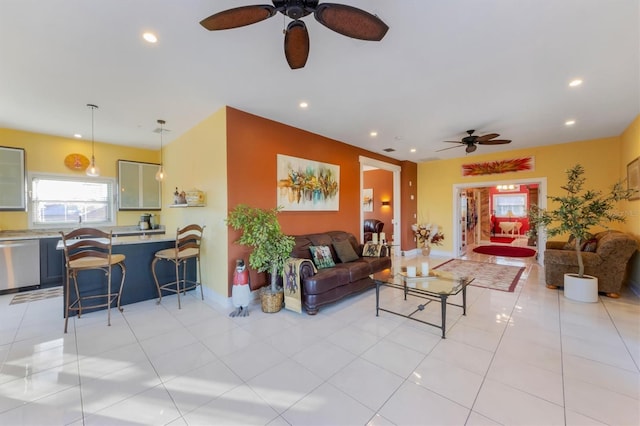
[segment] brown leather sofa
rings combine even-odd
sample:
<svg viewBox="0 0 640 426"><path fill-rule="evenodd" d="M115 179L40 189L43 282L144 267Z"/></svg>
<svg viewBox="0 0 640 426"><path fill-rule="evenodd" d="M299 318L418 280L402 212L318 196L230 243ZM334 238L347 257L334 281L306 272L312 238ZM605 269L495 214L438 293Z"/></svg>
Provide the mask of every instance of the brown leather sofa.
<svg viewBox="0 0 640 426"><path fill-rule="evenodd" d="M598 277L598 291L610 297L619 297L624 280L628 261L639 247L638 242L632 235L616 231L604 231L594 235L597 241L595 252L582 251L582 255L585 269L585 274ZM565 249L566 242L558 241L548 241L544 254L544 262L546 283L549 288L563 287L565 273L578 273L577 257L574 249Z"/></svg>
<svg viewBox="0 0 640 426"><path fill-rule="evenodd" d="M391 258L387 256L386 247L381 251L381 257L362 257L363 245L359 243L353 234L341 231L328 231L328 232L295 236L295 245L290 257L309 259L313 260L310 249L311 246L329 246L335 266L314 271L309 262L305 262L300 271L302 294L302 304L309 315L316 315L320 306L335 302L345 297L372 287L375 285L370 275L391 267ZM333 245L333 243L348 240L358 256L358 260L342 263L340 260Z"/></svg>
<svg viewBox="0 0 640 426"><path fill-rule="evenodd" d="M385 223L377 219L365 219L363 225L363 232L364 230L363 238L363 242L367 242L372 240L372 233L378 233L382 232Z"/></svg>

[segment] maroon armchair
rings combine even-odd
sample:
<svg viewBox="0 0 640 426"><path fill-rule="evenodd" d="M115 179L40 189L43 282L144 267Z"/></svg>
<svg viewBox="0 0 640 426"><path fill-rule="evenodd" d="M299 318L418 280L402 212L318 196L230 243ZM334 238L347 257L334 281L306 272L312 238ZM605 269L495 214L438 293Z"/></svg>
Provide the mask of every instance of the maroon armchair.
<svg viewBox="0 0 640 426"><path fill-rule="evenodd" d="M372 241L372 233L381 233L385 223L377 219L365 219L363 226L364 229L363 242Z"/></svg>

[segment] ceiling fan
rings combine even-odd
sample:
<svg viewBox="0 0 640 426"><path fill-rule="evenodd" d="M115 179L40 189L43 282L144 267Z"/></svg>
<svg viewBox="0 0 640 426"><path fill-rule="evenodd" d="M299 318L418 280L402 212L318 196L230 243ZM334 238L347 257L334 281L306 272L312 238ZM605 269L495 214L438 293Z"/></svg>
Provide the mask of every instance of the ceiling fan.
<svg viewBox="0 0 640 426"><path fill-rule="evenodd" d="M441 149L435 152L438 152L466 145L465 153L470 153L474 152L477 148L477 144L484 145L493 145L506 144L511 143L511 140L501 139L494 139L500 135L496 133L492 133L481 136L473 135L476 130L467 130L468 136L464 137L461 141L443 141L449 143L455 143L460 145L447 148Z"/></svg>
<svg viewBox="0 0 640 426"><path fill-rule="evenodd" d="M222 11L203 19L200 24L209 31L231 29L257 23L273 16L278 12L293 19L288 25L285 31L284 48L286 59L291 69L297 69L305 66L309 52L309 37L306 26L301 18L313 13L316 20L326 27L345 36L357 39L372 41L380 41L386 34L388 27L381 19L363 10L348 5L329 3L318 4L319 0L272 0L273 5L253 5L234 8Z"/></svg>

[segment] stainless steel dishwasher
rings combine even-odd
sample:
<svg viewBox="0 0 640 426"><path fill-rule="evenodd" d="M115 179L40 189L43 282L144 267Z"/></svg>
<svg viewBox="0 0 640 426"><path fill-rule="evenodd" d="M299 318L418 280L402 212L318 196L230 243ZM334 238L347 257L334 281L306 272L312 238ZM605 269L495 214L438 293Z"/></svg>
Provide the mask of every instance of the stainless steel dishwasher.
<svg viewBox="0 0 640 426"><path fill-rule="evenodd" d="M0 291L5 290L28 286L39 285L40 281L39 240L35 239L20 240L0 241Z"/></svg>

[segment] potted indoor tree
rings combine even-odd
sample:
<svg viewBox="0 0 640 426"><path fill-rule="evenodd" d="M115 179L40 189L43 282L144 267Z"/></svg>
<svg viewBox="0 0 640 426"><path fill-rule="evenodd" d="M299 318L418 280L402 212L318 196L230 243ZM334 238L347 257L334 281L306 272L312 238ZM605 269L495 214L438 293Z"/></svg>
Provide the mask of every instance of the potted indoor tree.
<svg viewBox="0 0 640 426"><path fill-rule="evenodd" d="M616 202L631 198L634 191L630 189L624 189L623 181L619 181L614 184L608 194L604 195L601 191L589 190L584 190L584 168L578 164L566 171L567 177L567 183L561 187L566 193L560 196L551 196L547 197L555 204L555 210L543 210L536 207L540 225L545 227L549 236L568 234L573 238L573 248L577 256L578 268L577 274L565 274L564 286L565 296L576 300L597 302L597 291L598 287L597 278L584 274L584 266L581 249L583 241L590 237L589 229L597 225L603 226L608 222L625 222L625 217L614 209Z"/></svg>
<svg viewBox="0 0 640 426"><path fill-rule="evenodd" d="M249 266L259 272L268 272L270 276L270 286L261 288L261 304L263 312L277 312L282 308L283 300L283 289L278 284L278 278L281 274L286 260L289 256L294 246L294 238L283 233L276 217L281 208L265 209L251 207L240 203L230 212L226 221L234 230L241 230L242 234L236 243L248 246L253 249L249 257Z"/></svg>

